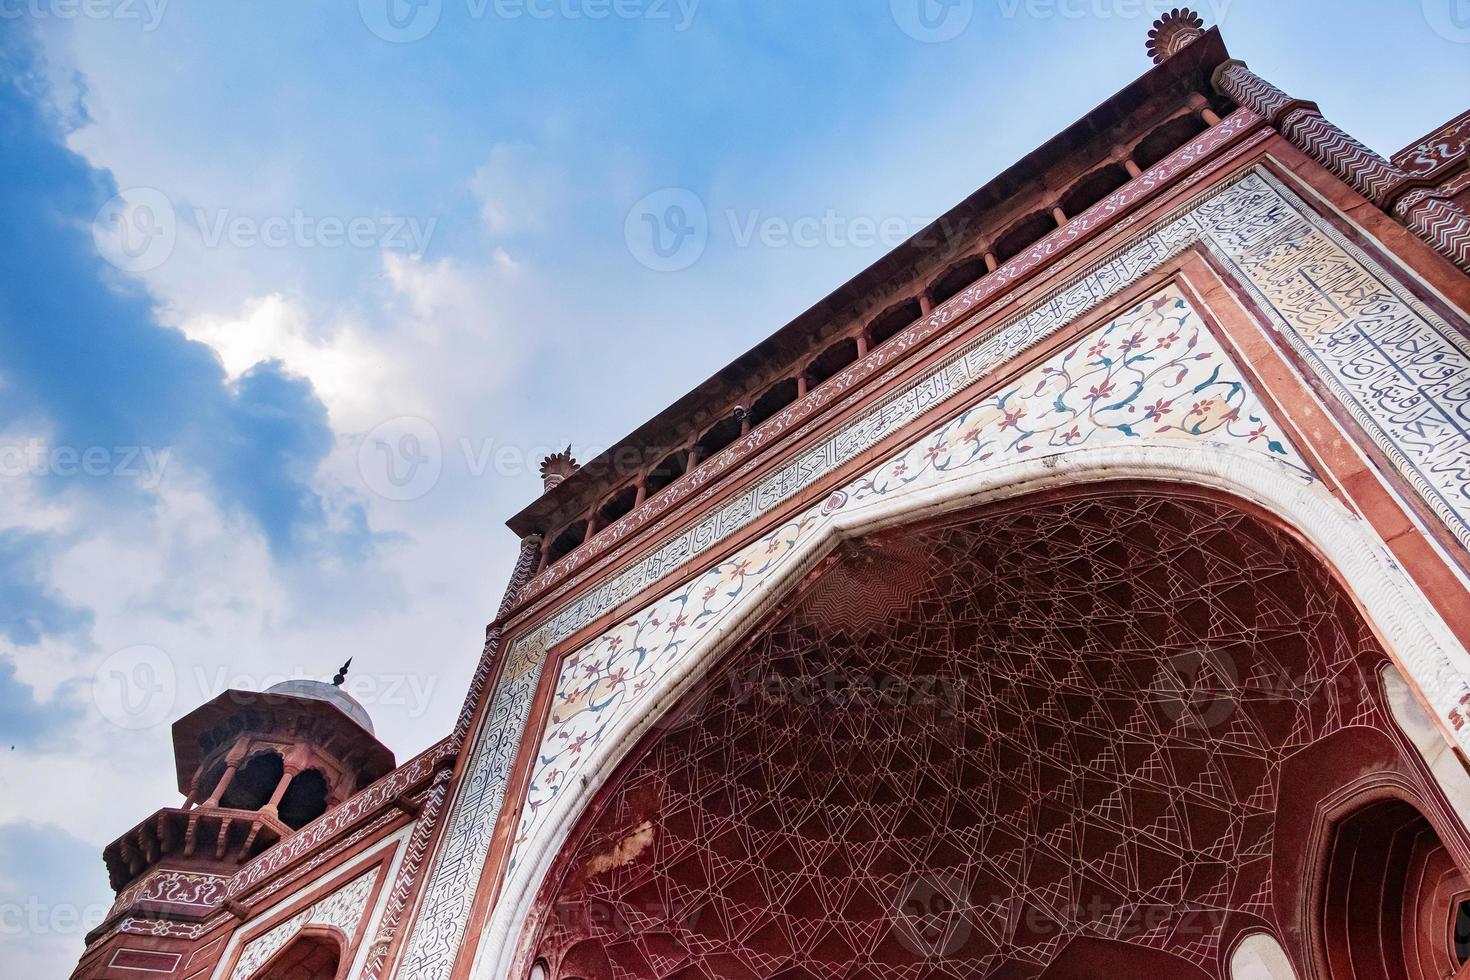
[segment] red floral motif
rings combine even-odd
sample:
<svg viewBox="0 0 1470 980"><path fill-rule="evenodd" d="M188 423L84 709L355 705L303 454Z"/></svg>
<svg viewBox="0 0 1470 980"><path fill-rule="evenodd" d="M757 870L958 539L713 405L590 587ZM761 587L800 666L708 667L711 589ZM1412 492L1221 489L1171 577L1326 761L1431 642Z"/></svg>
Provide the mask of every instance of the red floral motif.
<svg viewBox="0 0 1470 980"><path fill-rule="evenodd" d="M1160 420L1173 409L1173 401L1168 399L1161 398L1146 408L1145 420L1148 421Z"/></svg>

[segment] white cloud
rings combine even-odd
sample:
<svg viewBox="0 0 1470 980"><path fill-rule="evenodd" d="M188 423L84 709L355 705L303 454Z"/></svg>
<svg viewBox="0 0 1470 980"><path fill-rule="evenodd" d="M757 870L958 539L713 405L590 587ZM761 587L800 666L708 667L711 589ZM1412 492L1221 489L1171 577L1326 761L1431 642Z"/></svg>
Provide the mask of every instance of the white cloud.
<svg viewBox="0 0 1470 980"><path fill-rule="evenodd" d="M370 425L382 412L380 397L393 372L393 365L379 341L358 325L343 321L319 335L313 331L303 306L277 293L248 300L234 315L202 314L185 319L179 326L188 337L209 344L219 355L232 380L263 360L278 359L292 372L307 378L328 409L335 429L355 429Z"/></svg>
<svg viewBox="0 0 1470 980"><path fill-rule="evenodd" d="M478 168L470 182L470 188L481 202L481 215L490 234L501 236L522 232L545 230L567 186L561 169L533 146L523 143L503 144L493 146L487 162Z"/></svg>

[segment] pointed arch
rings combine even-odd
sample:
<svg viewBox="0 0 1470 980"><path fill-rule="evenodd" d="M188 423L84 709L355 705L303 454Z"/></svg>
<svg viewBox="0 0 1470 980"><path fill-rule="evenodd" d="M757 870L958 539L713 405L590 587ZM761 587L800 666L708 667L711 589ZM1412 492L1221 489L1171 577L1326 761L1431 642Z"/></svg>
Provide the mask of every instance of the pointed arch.
<svg viewBox="0 0 1470 980"><path fill-rule="evenodd" d="M1215 445L1137 443L1124 447L1086 447L1044 459L1028 460L957 478L927 492L876 501L832 514L819 532L801 543L782 574L756 584L718 631L697 642L679 668L662 680L656 704L610 733L589 767L590 777L550 809L535 837L524 845L488 931L473 977L506 977L518 947L515 939L530 915L537 888L578 817L628 751L698 683L704 672L822 559L845 540L986 504L1067 487L1131 478L1221 491L1271 517L1310 547L1353 595L1395 664L1435 709L1442 734L1449 727L1444 715L1459 698L1470 659L1429 604L1386 553L1370 526L1350 513L1320 486L1257 454Z"/></svg>
<svg viewBox="0 0 1470 980"><path fill-rule="evenodd" d="M325 926L309 926L299 933L256 972L249 980L344 980L349 964L345 960L346 939L338 929Z"/></svg>
<svg viewBox="0 0 1470 980"><path fill-rule="evenodd" d="M921 507L896 508L892 513L869 516L869 520L852 520L842 532L833 532L831 546L818 555L813 555L813 560L803 565L803 569L809 569L819 562L825 567L831 560L828 555L835 557L839 568L853 560L853 555L858 555L859 561L873 562L872 552L863 555L863 539L872 538L874 534L883 536L883 541L889 541L891 533L897 533L901 536L914 526L932 526L937 522L941 525L948 520L956 520L958 511L969 514L977 507L983 507L983 513L997 513L1004 514L1013 513L1026 514L1030 508L1041 507L1041 501L1052 500L1056 501L1073 500L1113 500L1113 498L1126 497L1127 489L1122 485L1118 485L1121 489L1107 489L1107 491L1091 487L1092 483L1097 483L1102 471L1089 468L1093 479L1058 479L1053 475L1050 479L1044 478L1039 485L1032 485L1022 488L1012 485L1001 490L987 500L971 495L960 495L952 500L929 500ZM839 629L846 624L861 623L865 617L885 615L885 598L891 598L889 586L906 578L907 574L903 567L903 548L899 547L878 556L878 576L866 580L866 585L862 582L855 584L844 579L845 585L824 598L819 585L811 585L811 582L822 582L822 579L816 579L804 570L799 570L784 579L787 583L804 582L803 602L815 602L820 607L819 616L825 616L830 629ZM707 693L700 693L700 683L707 683L712 671L717 683L731 670L743 677L742 669L715 667L716 661L706 660L707 667L702 671L703 677L681 693L678 707L664 703L654 710L654 717L650 725L644 729L645 737L639 740L639 745L658 742L681 735L681 718L686 716L686 706L692 697L695 705L706 705ZM1290 546L1311 553L1307 559L1309 565L1323 568L1323 573L1342 583L1342 575L1335 571L1335 566L1324 556L1322 548L1313 546L1310 541L1310 537L1293 525L1271 516L1269 510L1244 499L1241 486L1237 482L1230 497L1215 497L1219 500L1229 500L1234 502L1229 506L1258 516L1251 518L1262 527L1274 527L1273 535L1284 535L1296 543ZM1188 501L1198 497L1199 492L1184 485L1199 482L1201 458L1195 458L1190 467L1181 466L1172 473L1173 480L1158 480L1159 471L1155 468L1152 479L1137 483L1142 488L1152 488L1150 492L1161 495L1168 500ZM780 589L776 589L766 601L756 602L751 618L741 629L736 629L726 634L726 643L722 649L739 649L738 641L733 637L760 623L759 632L747 634L762 637L772 635L772 608L785 608L791 601L791 585L787 585ZM637 927L643 939L638 939L641 943L654 941L646 938L650 929L662 936L667 933L667 939L659 939L663 944L663 961L670 962L682 955L687 955L698 946L687 946L685 940L678 939L679 930L654 915L647 923ZM754 746L764 742L760 738L750 739L750 733L740 733L733 730L722 736L707 732L699 736L694 736L695 741L685 748L675 752L675 757L684 758L697 746L719 745L726 738L732 739L741 746L748 741ZM631 971L637 976L642 976L639 972L641 963L653 964L657 959L648 959L652 954L632 951L625 945L615 943L609 955L614 956L614 961L621 963L624 971ZM641 912L660 909L657 896L664 892L649 891L646 899L638 899L648 905L637 905L633 911L623 908L610 898L614 911L609 912L611 922L632 921ZM636 835L624 840L618 836L609 837L597 846L608 855L616 854L624 856L616 859L630 861L637 856L640 847L635 840ZM714 918L715 923L725 923L725 915L702 902L691 902L691 906L687 909L681 907L672 912L673 917L684 920L686 914L696 917L701 914ZM891 961L902 956L906 945L898 939L866 955L883 956ZM1221 718L1213 718L1214 707L1220 707L1206 698L1204 704L1193 705L1189 710L1197 710L1205 724L1213 724ZM1035 534L1052 533L1047 527L1073 527L1072 520L1036 519ZM1129 600L1124 594L1113 595L1113 585L1106 588L1099 583L1097 601L1114 601L1125 606ZM1263 676L1295 676L1295 671L1302 668L1282 661L1281 665L1270 667ZM1241 680L1248 676L1254 676L1251 660L1242 660L1238 658L1234 666L1238 674L1237 680ZM679 846L677 833L665 840L664 833L673 833L659 830L656 838L660 843L661 848L669 848L678 853ZM581 856L572 861L573 867L584 868L596 867L598 861L592 860L585 851ZM863 754L854 750L854 754L844 758L844 763L838 765L833 757L833 763L824 771L834 768L851 767ZM780 951L785 948L776 941L776 933L771 933L770 937L758 938L752 942L777 943L772 948L772 955L782 955ZM1057 600L1069 602L1076 601L1083 605L1078 605L1079 610L1089 604L1095 597L1084 597L1081 591L1071 597ZM693 882L686 882L672 893L686 893L686 895L698 895L698 885ZM802 743L807 746L806 751L816 751L820 741L816 737L816 730L812 730L811 737ZM1019 718L1011 718L993 727L1003 730L1014 729L1019 723ZM1339 602L1337 614L1350 614L1355 617L1359 616L1350 602L1346 605ZM1097 552L1098 557L1091 560L1123 561L1121 557L1114 557L1105 549ZM1305 588L1304 595L1313 595L1313 597L1323 597L1323 586L1317 585ZM1105 885L1097 893L1098 902L1118 901L1107 897L1111 894ZM1258 826L1261 820L1257 820L1248 836L1258 836L1270 828L1266 826ZM637 758L644 749L630 744L625 754L630 758ZM945 599L936 595L925 600L935 608L942 608ZM746 789L756 793L759 800L759 794L767 784L758 780ZM1137 802L1130 802L1129 807L1153 807L1146 795ZM1283 639L1279 644L1283 652L1279 657L1287 657L1289 651L1294 651L1294 647ZM1061 977L1074 976L1067 972L1067 961L1058 961L1061 965L1056 969L1061 971L1054 976ZM722 770L723 764L713 761L703 769L711 773ZM1201 828L1209 826L1207 818L1200 817L1205 822L1191 830L1181 830L1186 833L1205 833ZM769 889L762 889L751 883L751 899L762 893L769 893ZM1283 545L1273 544L1263 554L1276 554L1283 551ZM620 778L613 775L614 767L602 769L600 774L611 780ZM1171 517L1159 525L1165 529L1174 529L1176 520ZM1225 549L1219 555L1235 554L1235 545L1223 545L1219 546ZM788 698L799 695L801 691L792 696L792 690L781 685L781 693ZM962 876L957 872L957 880L963 879L965 883L974 881L972 874L967 873ZM637 798L642 799L645 792L653 792L653 785L638 790ZM789 855L774 863L785 867L792 859ZM997 551L997 555L1013 554L1014 548L1003 548ZM831 939L828 944L828 949L839 949L838 939ZM1150 967L1142 964L1140 976L1150 976ZM1028 915L1036 915L1028 908L1018 910L1013 914ZM1107 522L1095 522L1090 525L1096 529L1110 526ZM533 950L522 941L522 955L527 955ZM1273 737L1285 738L1287 730L1283 729L1275 732ZM1173 873L1165 868L1158 868L1150 873L1166 874ZM829 633L819 627L813 635L825 637ZM1192 574L1199 574L1190 569L1188 574L1182 574L1182 580L1190 580ZM691 820L699 826L703 826L703 818L695 816ZM998 893L987 901L1004 901L1004 897ZM949 742L958 743L967 743L966 739L957 736ZM597 943L599 947L610 940L605 937L598 937ZM1270 479L1263 485L1256 483L1257 494L1263 486L1270 486ZM552 975L558 977L569 977L573 974L561 972ZM1232 479L1244 478L1244 473L1232 473ZM1245 896L1250 895L1255 886L1245 887ZM1364 676L1373 677L1373 669L1365 669ZM1044 914L1042 918L1042 926L1048 929L1055 926L1044 926L1048 916ZM1166 591L1169 586L1159 585L1150 587ZM1277 583L1277 588L1290 590L1284 583ZM1343 543L1340 538L1335 544L1340 552ZM1178 970L1166 976L1184 976ZM947 785L944 780L940 779L932 785ZM1188 618L1178 621L1181 627L1188 623ZM534 951L543 956L547 951L538 948ZM660 811L651 811L644 818L652 817ZM1159 623L1156 629L1173 629ZM1117 639L1108 639L1103 645L1113 644ZM1228 602L1242 602L1240 598L1230 598ZM1191 478L1186 479L1186 470L1192 470ZM791 970L800 970L799 965L791 964ZM588 813L593 813L598 804L594 803ZM742 887L737 878L732 887ZM967 936L963 938L973 943L974 936ZM1210 613L1210 621L1221 613ZM894 865L894 872L900 868L901 861ZM1079 532L1084 536L1088 535L1089 531L1084 529ZM1214 540L1200 535L1200 541ZM811 704L798 698L797 704ZM659 717L671 709L673 711L666 717ZM1060 659L1072 664L1069 656ZM898 555L898 565L891 563L895 560L894 555ZM1269 825L1269 812L1263 815ZM1120 973L1115 976L1133 976L1128 973ZM1235 886L1231 892L1235 893L1242 886ZM945 937L948 933L935 933L939 937ZM852 601L855 594L858 598L857 605ZM1126 588L1121 581L1116 588ZM1218 541L1225 542L1225 536L1221 535ZM1198 616L1205 617L1204 611L1199 611ZM1186 874L1186 880L1192 880L1191 874ZM609 782L608 787L620 784ZM1154 976L1164 976L1155 971ZM1348 711L1349 707L1344 707L1341 711ZM737 796L728 796L733 801ZM789 909L787 914L796 914ZM973 520L971 516L962 520ZM842 556L836 558L833 552ZM976 909L983 908L983 902ZM849 800L843 805L851 805ZM577 835L569 835L570 840ZM981 912L972 910L976 915ZM1263 496L1269 499L1269 493ZM1016 541L1025 541L1024 537ZM815 696L824 696L817 692ZM1228 707L1233 709L1233 705L1225 705ZM1119 723L1127 719L1120 718ZM557 899L560 908L561 899ZM760 673L761 680L765 673ZM701 933L705 926L700 926ZM734 870L730 876L735 877ZM1054 974L1047 973L1048 978ZM1165 547L1162 543L1157 547ZM624 959L616 959L620 955ZM1122 957L1128 961L1127 955ZM1138 547L1135 541L1133 547ZM664 912L670 911L665 907ZM1259 472L1253 476L1260 476ZM1078 711L1084 710L1079 707Z"/></svg>

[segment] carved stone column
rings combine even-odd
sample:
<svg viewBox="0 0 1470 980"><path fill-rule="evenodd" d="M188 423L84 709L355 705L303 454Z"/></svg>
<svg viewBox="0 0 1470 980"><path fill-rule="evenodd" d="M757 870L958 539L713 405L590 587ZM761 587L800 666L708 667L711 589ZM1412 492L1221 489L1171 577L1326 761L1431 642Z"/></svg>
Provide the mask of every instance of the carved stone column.
<svg viewBox="0 0 1470 980"><path fill-rule="evenodd" d="M1217 91L1266 120L1299 150L1346 182L1366 198L1407 225L1418 236L1465 271L1470 271L1470 216L1451 200L1413 189L1409 175L1324 118L1315 102L1293 98L1255 73L1242 61L1230 59L1217 66L1212 81ZM1156 21L1148 39L1148 52L1156 63L1162 63L1204 35L1203 21L1191 10L1176 10Z"/></svg>
<svg viewBox="0 0 1470 980"><path fill-rule="evenodd" d="M518 595L532 579L536 573L540 560L544 538L538 534L531 534L522 539L519 553L496 616L497 619L503 618L509 611Z"/></svg>
<svg viewBox="0 0 1470 980"><path fill-rule="evenodd" d="M1218 66L1212 81L1218 91L1265 119L1296 146L1319 163L1331 170L1370 200L1378 203L1403 173L1393 165L1326 120L1315 103L1293 98L1255 73L1242 61L1231 59Z"/></svg>

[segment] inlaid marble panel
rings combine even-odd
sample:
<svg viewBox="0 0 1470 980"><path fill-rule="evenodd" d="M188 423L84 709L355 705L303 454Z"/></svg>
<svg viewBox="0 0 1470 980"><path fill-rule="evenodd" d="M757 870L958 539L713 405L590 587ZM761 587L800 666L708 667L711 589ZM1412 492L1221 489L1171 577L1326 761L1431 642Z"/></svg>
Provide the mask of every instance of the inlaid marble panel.
<svg viewBox="0 0 1470 980"><path fill-rule="evenodd" d="M780 573L784 562L839 514L852 507L888 496L913 494L982 467L992 468L1021 458L1149 437L1233 445L1264 454L1309 483L1315 478L1178 288L1171 286L1057 354L900 453L585 646L564 663L554 698L550 723L541 742L516 842L522 843L536 832L541 813L578 775L606 735L617 730L623 717L646 710L662 676L674 669L702 634L718 628L764 579Z"/></svg>
<svg viewBox="0 0 1470 980"><path fill-rule="evenodd" d="M373 869L249 942L244 948L230 975L230 980L246 980L253 975L303 930L309 926L334 926L349 937L354 935L365 911L379 872Z"/></svg>

